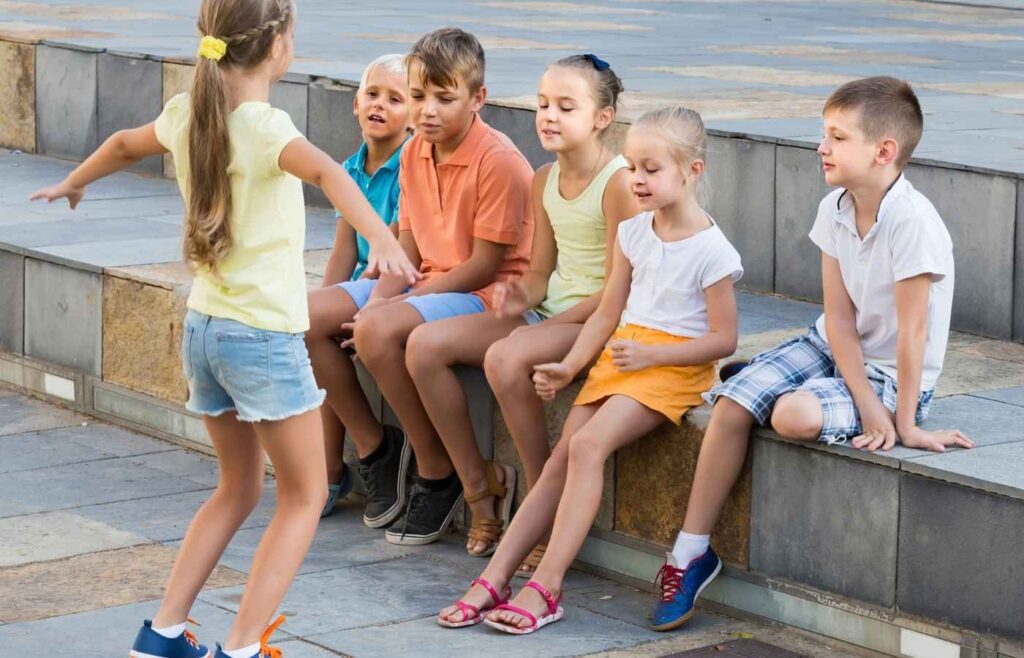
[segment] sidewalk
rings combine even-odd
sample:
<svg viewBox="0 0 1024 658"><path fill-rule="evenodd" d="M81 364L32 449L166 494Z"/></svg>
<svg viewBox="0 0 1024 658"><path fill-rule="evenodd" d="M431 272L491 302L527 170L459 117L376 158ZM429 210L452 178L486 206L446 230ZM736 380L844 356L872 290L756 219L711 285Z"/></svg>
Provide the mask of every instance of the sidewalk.
<svg viewBox="0 0 1024 658"><path fill-rule="evenodd" d="M0 643L7 657L51 655L87 658L125 655L141 619L152 615L188 520L218 481L215 460L171 444L106 424L0 388ZM397 547L386 544L380 532L363 527L355 501L322 523L310 552L280 611L289 617L273 642L290 658L415 656L419 657L536 656L668 656L704 646L708 649L687 656L790 656L797 654L832 657L866 655L833 648L796 632L701 612L685 632L663 635L645 628L653 595L574 570L567 580L567 619L532 637L505 637L482 627L449 632L433 623L437 609L455 599L484 563L466 555L456 536L428 547ZM209 644L225 636L239 600L251 556L275 506L273 480L268 478L263 500L232 543L193 610L201 640Z"/></svg>

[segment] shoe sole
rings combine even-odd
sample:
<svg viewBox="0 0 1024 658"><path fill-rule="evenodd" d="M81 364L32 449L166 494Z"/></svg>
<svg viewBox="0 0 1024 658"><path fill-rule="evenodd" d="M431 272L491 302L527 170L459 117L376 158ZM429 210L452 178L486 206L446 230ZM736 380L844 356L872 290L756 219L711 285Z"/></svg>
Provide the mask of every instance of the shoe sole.
<svg viewBox="0 0 1024 658"><path fill-rule="evenodd" d="M129 654L129 658L163 658L163 657L150 654L133 650L131 650ZM213 653L208 650L207 654L200 658L211 658Z"/></svg>
<svg viewBox="0 0 1024 658"><path fill-rule="evenodd" d="M460 493L443 522L441 526L437 531L424 535L411 535L407 534L403 536L398 533L392 534L389 530L386 536L386 542L390 544L411 546L414 545L424 545L437 541L446 530L453 519L455 514L459 507L459 503L463 501L464 494Z"/></svg>
<svg viewBox="0 0 1024 658"><path fill-rule="evenodd" d="M719 562L713 573L704 581L695 594L693 607L684 615L677 619L662 625L651 625L652 630L659 632L669 631L678 628L683 625L692 618L695 613L697 601L701 593L717 576L721 571L723 563L720 559Z"/></svg>
<svg viewBox="0 0 1024 658"><path fill-rule="evenodd" d="M394 505L378 517L369 517L364 514L363 520L365 526L376 529L384 527L393 522L401 513L405 505L406 499L406 488L405 484L408 469L411 457L411 446L408 438L405 438L400 459L398 482L400 483L398 493L398 497Z"/></svg>

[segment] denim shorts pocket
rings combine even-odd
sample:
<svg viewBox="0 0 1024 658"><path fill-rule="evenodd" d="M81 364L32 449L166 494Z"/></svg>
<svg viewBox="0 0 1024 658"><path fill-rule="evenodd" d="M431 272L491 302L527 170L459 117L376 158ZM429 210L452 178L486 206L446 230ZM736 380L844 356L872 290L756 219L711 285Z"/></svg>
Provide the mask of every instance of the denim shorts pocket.
<svg viewBox="0 0 1024 658"><path fill-rule="evenodd" d="M195 331L195 327L193 325L186 323L183 330L181 353L183 373L186 380L191 380L193 375L194 369L191 356L193 339Z"/></svg>
<svg viewBox="0 0 1024 658"><path fill-rule="evenodd" d="M271 336L268 332L254 331L256 332L217 332L216 337L221 374L224 380L224 385L228 392L251 393L270 386L270 358Z"/></svg>

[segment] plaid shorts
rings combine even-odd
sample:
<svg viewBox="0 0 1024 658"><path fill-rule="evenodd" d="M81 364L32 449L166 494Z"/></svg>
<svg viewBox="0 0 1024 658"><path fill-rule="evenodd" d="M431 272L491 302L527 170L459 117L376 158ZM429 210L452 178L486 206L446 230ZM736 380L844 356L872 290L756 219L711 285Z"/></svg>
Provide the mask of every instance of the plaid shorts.
<svg viewBox="0 0 1024 658"><path fill-rule="evenodd" d="M727 381L716 386L703 396L706 401L713 404L719 396L726 396L749 411L759 425L767 425L775 404L782 395L798 390L813 393L822 406L824 421L819 440L831 444L857 436L862 432L860 417L852 396L838 370L829 347L812 325L807 334L790 340L755 357L750 364ZM897 399L896 381L873 364L865 364L867 377L875 392L886 408L895 414ZM927 415L933 395L933 389L920 394L915 420L919 425Z"/></svg>

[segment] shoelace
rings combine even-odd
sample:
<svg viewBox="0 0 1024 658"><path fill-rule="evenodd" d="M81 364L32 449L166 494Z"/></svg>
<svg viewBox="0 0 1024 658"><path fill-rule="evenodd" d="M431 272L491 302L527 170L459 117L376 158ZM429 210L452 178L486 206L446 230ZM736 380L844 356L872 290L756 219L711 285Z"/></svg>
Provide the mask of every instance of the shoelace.
<svg viewBox="0 0 1024 658"><path fill-rule="evenodd" d="M359 474L367 490L368 498L372 499L376 495L377 481L377 470L372 467L365 467L360 465L359 469Z"/></svg>
<svg viewBox="0 0 1024 658"><path fill-rule="evenodd" d="M285 615L281 615L270 625L269 625L260 638L260 645L259 658L283 658L283 654L282 650L276 647L272 647L268 645L269 639L273 633L286 619Z"/></svg>
<svg viewBox="0 0 1024 658"><path fill-rule="evenodd" d="M409 499L407 511L403 519L402 536L404 539L408 523L410 518L424 507L428 502L427 497L429 490L422 486L414 483L411 489Z"/></svg>
<svg viewBox="0 0 1024 658"><path fill-rule="evenodd" d="M661 597L663 602L670 602L680 588L682 579L686 571L676 568L667 563L662 566L657 575L655 581L655 585L661 587Z"/></svg>
<svg viewBox="0 0 1024 658"><path fill-rule="evenodd" d="M194 648L199 648L199 643L196 636L189 630L186 629L184 632L184 637L187 643ZM201 626L201 624L192 618L187 616L186 621L197 626Z"/></svg>

